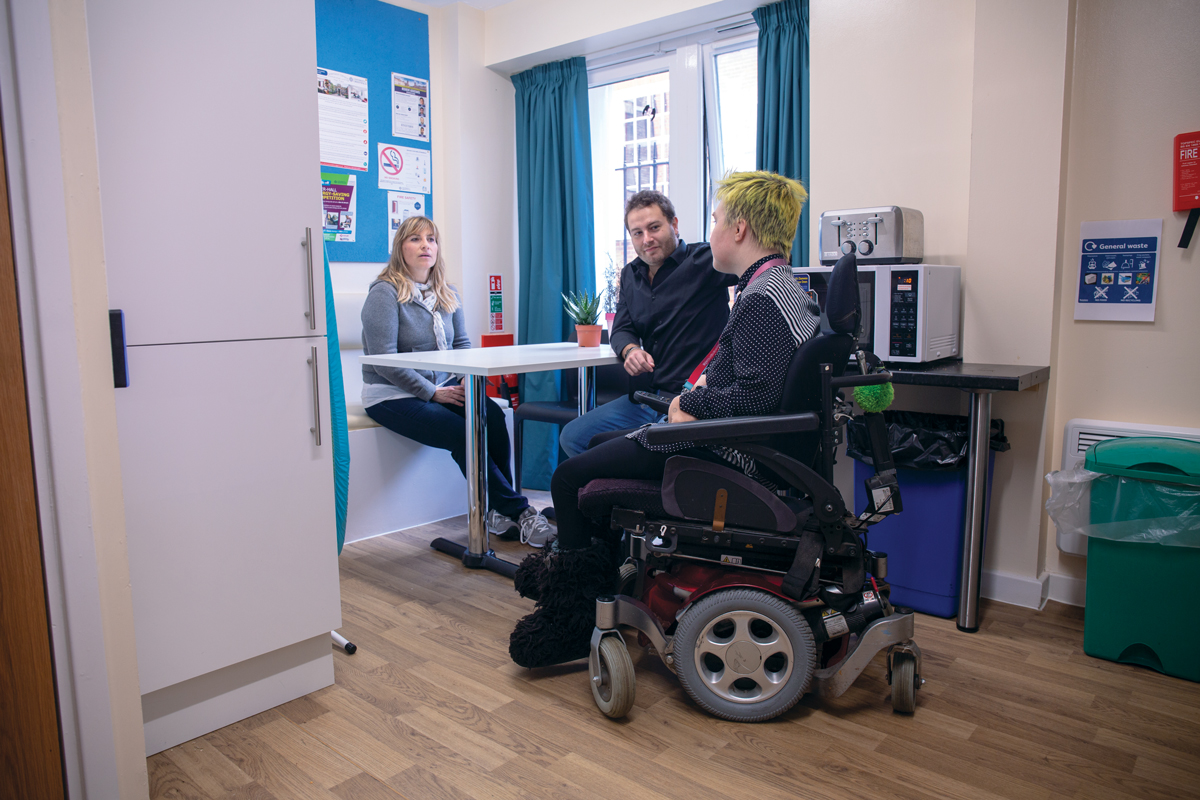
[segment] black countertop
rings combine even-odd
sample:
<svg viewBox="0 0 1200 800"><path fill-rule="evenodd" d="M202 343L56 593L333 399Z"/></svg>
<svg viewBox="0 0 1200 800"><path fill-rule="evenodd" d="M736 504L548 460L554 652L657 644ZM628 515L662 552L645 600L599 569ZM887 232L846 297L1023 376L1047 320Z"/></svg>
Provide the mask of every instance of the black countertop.
<svg viewBox="0 0 1200 800"><path fill-rule="evenodd" d="M1018 365L969 363L958 361L941 361L930 364L913 364L889 365L894 384L944 387L966 390L1020 391L1047 381L1051 367Z"/></svg>

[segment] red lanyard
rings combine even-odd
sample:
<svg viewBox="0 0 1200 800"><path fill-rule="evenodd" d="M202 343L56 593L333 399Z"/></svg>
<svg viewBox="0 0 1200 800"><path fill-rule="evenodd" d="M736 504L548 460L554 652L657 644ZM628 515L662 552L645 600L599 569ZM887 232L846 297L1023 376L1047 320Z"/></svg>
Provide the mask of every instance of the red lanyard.
<svg viewBox="0 0 1200 800"><path fill-rule="evenodd" d="M684 385L684 391L691 390L704 372L709 364L716 355L719 349L719 340L710 351L693 371ZM771 267L790 263L785 259L777 257L769 260L758 268L747 283L747 288L760 276Z"/></svg>

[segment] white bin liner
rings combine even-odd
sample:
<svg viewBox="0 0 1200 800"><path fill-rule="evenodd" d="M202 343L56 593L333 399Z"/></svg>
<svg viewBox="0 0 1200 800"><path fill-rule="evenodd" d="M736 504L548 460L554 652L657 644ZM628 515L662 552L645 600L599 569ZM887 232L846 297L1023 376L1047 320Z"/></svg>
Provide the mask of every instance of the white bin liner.
<svg viewBox="0 0 1200 800"><path fill-rule="evenodd" d="M1051 495L1046 504L1046 510L1060 532L1123 542L1157 543L1162 545L1200 548L1200 489L1194 486L1139 480L1133 478L1097 473L1086 469L1080 464L1070 470L1051 472L1044 477L1051 486ZM1114 522L1092 523L1092 487L1098 481L1105 481L1105 497L1112 497L1113 513L1097 515L1109 518L1119 516L1132 518Z"/></svg>

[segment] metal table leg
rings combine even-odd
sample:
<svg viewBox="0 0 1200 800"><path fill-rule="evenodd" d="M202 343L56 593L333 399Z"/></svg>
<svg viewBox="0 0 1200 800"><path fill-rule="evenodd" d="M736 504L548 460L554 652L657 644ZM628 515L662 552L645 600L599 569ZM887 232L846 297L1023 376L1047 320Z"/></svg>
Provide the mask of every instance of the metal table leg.
<svg viewBox="0 0 1200 800"><path fill-rule="evenodd" d="M979 628L978 619L978 605L982 557L982 548L987 498L987 478L990 442L992 396L989 390L973 390L970 394L968 470L963 539L964 543L961 569L957 629L966 632L977 632Z"/></svg>
<svg viewBox="0 0 1200 800"><path fill-rule="evenodd" d="M592 365L578 369L578 412L580 416L595 408L595 394L596 388L595 369Z"/></svg>
<svg viewBox="0 0 1200 800"><path fill-rule="evenodd" d="M486 523L487 503L487 477L486 422L487 416L486 377L468 374L465 379L465 422L466 426L465 467L467 482L468 514L468 546L464 548L461 544L442 538L435 539L431 544L434 549L461 558L465 567L478 569L487 569L512 578L518 566L496 557L489 545Z"/></svg>

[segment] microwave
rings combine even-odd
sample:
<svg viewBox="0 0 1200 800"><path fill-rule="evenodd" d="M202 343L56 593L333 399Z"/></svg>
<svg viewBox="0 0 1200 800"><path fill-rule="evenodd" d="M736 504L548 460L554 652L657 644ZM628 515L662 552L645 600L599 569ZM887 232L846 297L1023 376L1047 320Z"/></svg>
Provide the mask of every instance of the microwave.
<svg viewBox="0 0 1200 800"><path fill-rule="evenodd" d="M920 363L961 357L960 267L928 264L896 264L892 265L861 265L857 268L861 315L857 339L859 349L874 353L881 361L896 363ZM825 314L825 300L831 266L793 268L793 274L803 290L816 300L822 312L822 329L829 329Z"/></svg>

